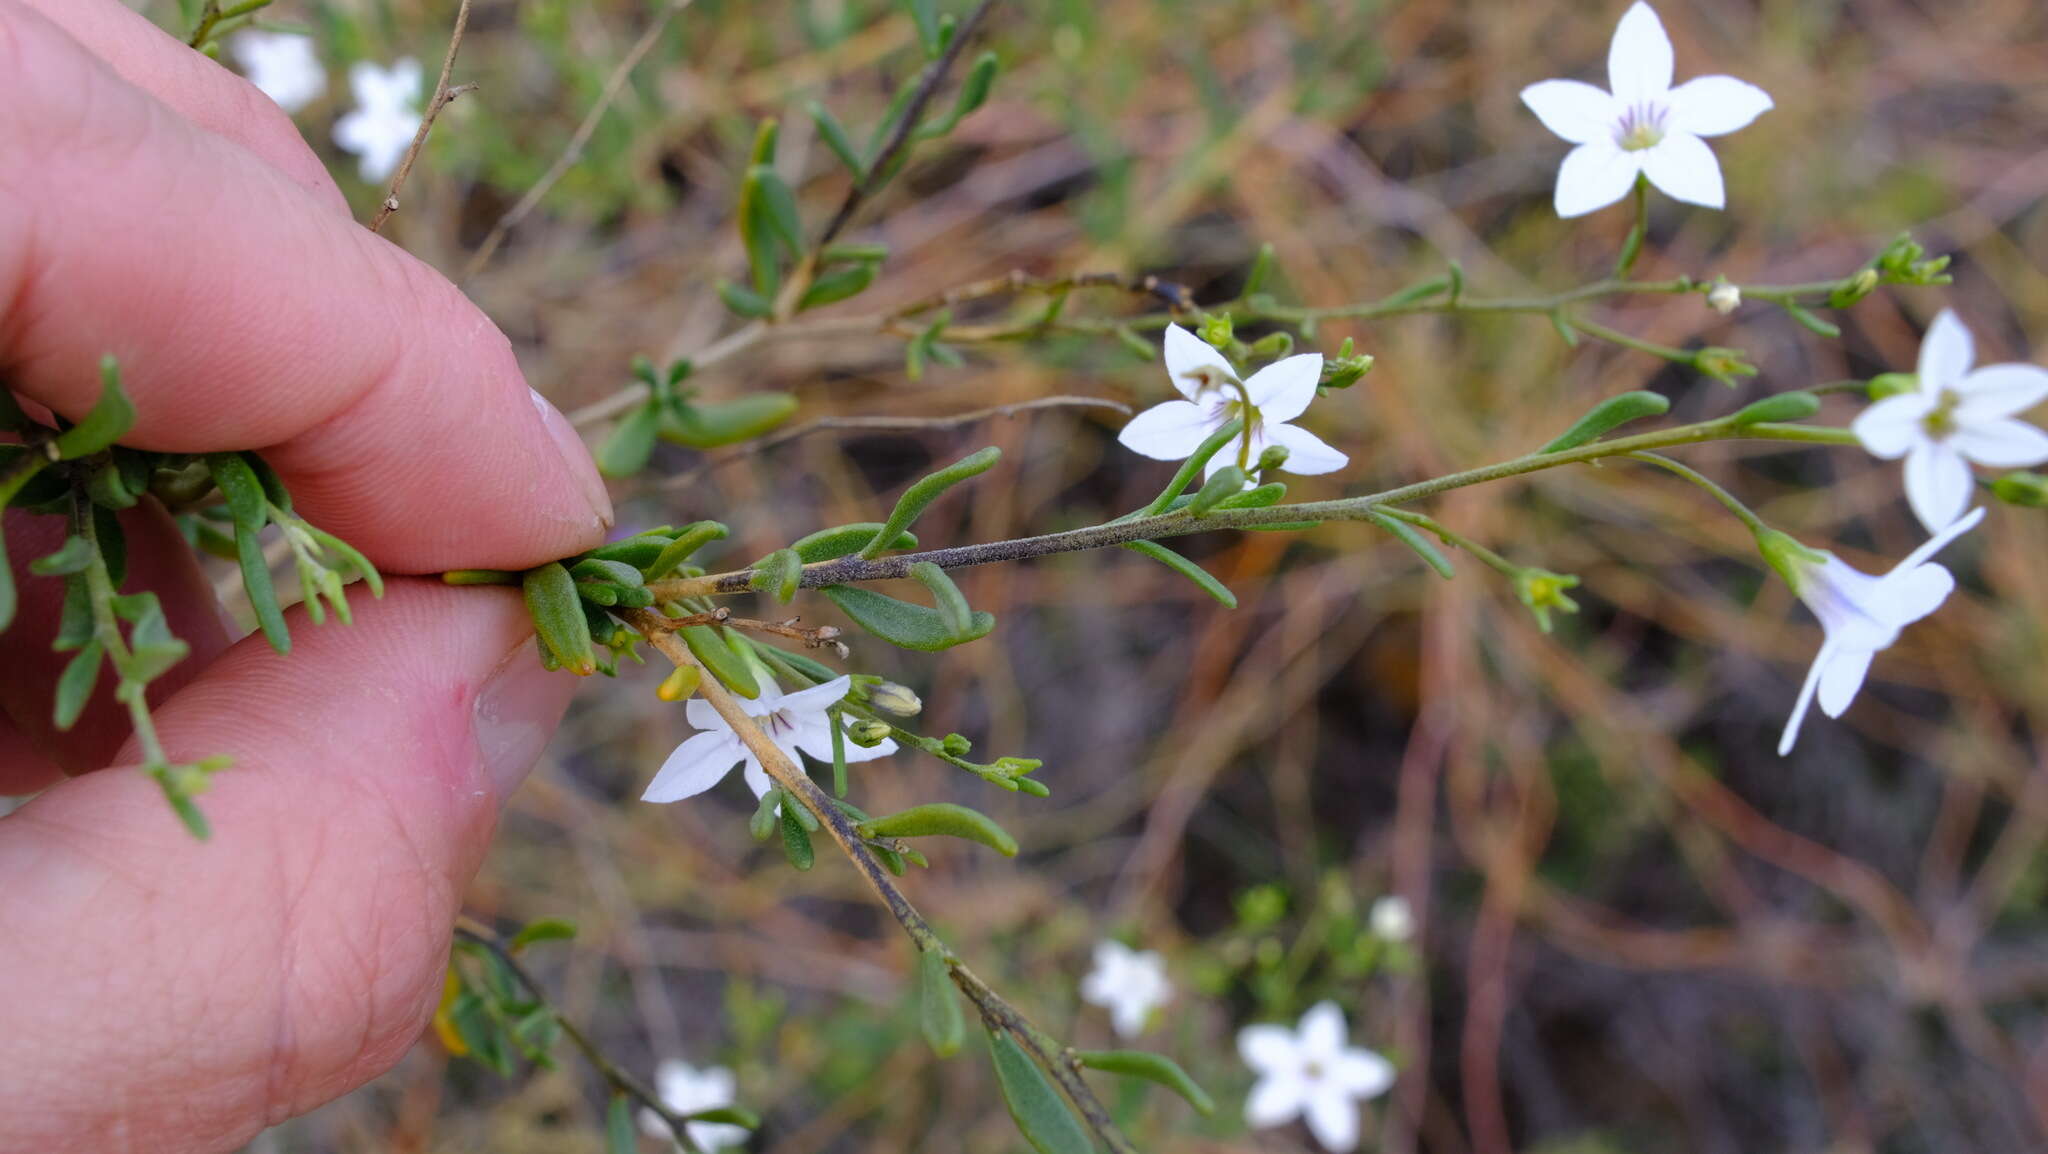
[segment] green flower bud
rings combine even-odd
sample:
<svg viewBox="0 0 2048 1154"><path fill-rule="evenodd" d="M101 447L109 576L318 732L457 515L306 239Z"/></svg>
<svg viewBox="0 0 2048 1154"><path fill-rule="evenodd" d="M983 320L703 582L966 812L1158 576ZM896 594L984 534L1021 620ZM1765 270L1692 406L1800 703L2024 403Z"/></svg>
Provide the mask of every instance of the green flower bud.
<svg viewBox="0 0 2048 1154"><path fill-rule="evenodd" d="M1775 530L1766 529L1756 534L1759 551L1765 561L1783 578L1796 594L1806 587L1809 570L1825 563L1827 554L1806 546L1788 534Z"/></svg>
<svg viewBox="0 0 2048 1154"><path fill-rule="evenodd" d="M1993 494L1998 500L2020 507L2037 508L2048 507L2048 476L2028 471L2020 471L2007 474L1993 481L1990 487Z"/></svg>
<svg viewBox="0 0 2048 1154"><path fill-rule="evenodd" d="M1517 597L1535 616L1541 631L1548 634L1552 630L1551 611L1574 613L1579 609L1577 604L1564 592L1581 584L1578 577L1532 567L1522 569L1514 576L1514 586Z"/></svg>
<svg viewBox="0 0 2048 1154"><path fill-rule="evenodd" d="M1879 272L1873 268L1865 268L1840 283L1831 293L1828 300L1829 306L1837 309L1846 308L1860 301L1874 290L1880 282Z"/></svg>
<svg viewBox="0 0 2048 1154"><path fill-rule="evenodd" d="M954 757L962 757L972 749L972 741L957 733L949 733L941 740L941 751L947 755Z"/></svg>
<svg viewBox="0 0 2048 1154"><path fill-rule="evenodd" d="M1198 334L1204 341L1217 349L1227 351L1234 341L1234 323L1228 314L1212 314L1204 318L1198 330Z"/></svg>
<svg viewBox="0 0 2048 1154"><path fill-rule="evenodd" d="M1357 355L1343 355L1326 360L1320 385L1324 388L1339 389L1351 387L1372 369L1376 360L1370 353Z"/></svg>
<svg viewBox="0 0 2048 1154"><path fill-rule="evenodd" d="M1261 359L1271 358L1276 359L1288 355L1293 349L1293 336L1285 331L1278 331L1261 338L1250 346L1252 356Z"/></svg>
<svg viewBox="0 0 2048 1154"><path fill-rule="evenodd" d="M1917 391L1919 387L1917 373L1885 373L1874 377L1866 388L1867 395L1873 401L1882 400L1889 397Z"/></svg>
<svg viewBox="0 0 2048 1154"><path fill-rule="evenodd" d="M875 720L863 720L849 723L845 728L846 736L856 744L866 748L874 747L889 737L892 731L887 723Z"/></svg>
<svg viewBox="0 0 2048 1154"><path fill-rule="evenodd" d="M1257 463L1257 469L1261 472L1276 470L1282 467L1289 456L1289 451L1282 445L1269 445L1262 451Z"/></svg>
<svg viewBox="0 0 2048 1154"><path fill-rule="evenodd" d="M899 716L908 717L917 715L921 711L922 703L918 695L908 688L894 682L880 681L868 689L868 700L875 708Z"/></svg>
<svg viewBox="0 0 2048 1154"><path fill-rule="evenodd" d="M1758 371L1755 365L1748 362L1741 351L1722 347L1705 347L1692 354L1692 363L1697 371L1725 385L1733 387L1742 379L1755 376Z"/></svg>

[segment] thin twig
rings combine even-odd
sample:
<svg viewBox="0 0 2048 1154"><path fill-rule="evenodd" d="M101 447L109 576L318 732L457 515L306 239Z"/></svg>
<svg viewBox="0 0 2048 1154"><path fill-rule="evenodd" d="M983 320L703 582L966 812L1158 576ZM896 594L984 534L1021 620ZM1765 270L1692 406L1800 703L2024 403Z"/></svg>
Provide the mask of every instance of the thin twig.
<svg viewBox="0 0 2048 1154"><path fill-rule="evenodd" d="M449 87L450 76L464 38L472 0L461 0L450 39L433 96L415 133L413 140L402 158L384 197L369 225L369 230L376 234L399 206L398 195L420 153L441 110L457 97L475 89L475 85L467 84L454 88Z"/></svg>
<svg viewBox="0 0 2048 1154"><path fill-rule="evenodd" d="M598 99L589 110L562 151L543 175L519 200L498 219L463 269L457 283L466 283L486 265L511 231L529 215L560 180L575 166L603 118L638 65L655 45L673 18L694 0L670 0L654 16L649 24L608 77Z"/></svg>
<svg viewBox="0 0 2048 1154"><path fill-rule="evenodd" d="M799 627L796 623L801 618L793 617L777 622L759 620L734 616L729 607L722 606L712 610L675 617L660 617L658 627L671 632L703 625L713 624L788 638L802 643L809 648L832 648L843 661L849 654L847 647L837 640L842 633L838 627L829 625L812 628Z"/></svg>
<svg viewBox="0 0 2048 1154"><path fill-rule="evenodd" d="M689 489L710 471L801 438L823 431L928 431L954 428L992 418L1013 416L1018 413L1053 408L1100 408L1128 415L1133 411L1126 404L1102 398L1060 395L935 417L857 416L827 417L796 425L732 449L707 460L693 468L662 481L663 490Z"/></svg>

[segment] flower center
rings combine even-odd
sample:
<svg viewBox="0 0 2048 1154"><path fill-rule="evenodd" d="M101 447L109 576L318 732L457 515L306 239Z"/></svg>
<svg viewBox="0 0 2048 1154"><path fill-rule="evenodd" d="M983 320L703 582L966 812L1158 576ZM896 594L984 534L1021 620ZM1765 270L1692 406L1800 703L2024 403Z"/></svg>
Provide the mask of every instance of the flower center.
<svg viewBox="0 0 2048 1154"><path fill-rule="evenodd" d="M1961 401L1959 394L1953 389L1944 388L1940 393L1935 406L1922 420L1922 427L1929 437L1936 440L1943 440L1957 431L1958 425L1955 413Z"/></svg>
<svg viewBox="0 0 2048 1154"><path fill-rule="evenodd" d="M1616 130L1616 143L1625 151L1641 151L1656 146L1665 136L1666 109L1653 104L1632 105L1624 111Z"/></svg>

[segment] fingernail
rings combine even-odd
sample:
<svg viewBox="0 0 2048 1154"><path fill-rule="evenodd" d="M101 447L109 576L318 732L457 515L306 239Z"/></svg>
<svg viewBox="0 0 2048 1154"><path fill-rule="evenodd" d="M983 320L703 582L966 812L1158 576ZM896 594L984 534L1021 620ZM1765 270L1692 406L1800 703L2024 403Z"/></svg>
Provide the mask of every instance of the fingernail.
<svg viewBox="0 0 2048 1154"><path fill-rule="evenodd" d="M544 670L530 638L513 649L488 678L475 698L473 730L484 771L502 801L516 789L542 754L574 691L577 678Z"/></svg>
<svg viewBox="0 0 2048 1154"><path fill-rule="evenodd" d="M584 443L567 418L540 394L529 387L530 397L547 431L577 481L584 498L603 527L609 529L615 520L608 491Z"/></svg>

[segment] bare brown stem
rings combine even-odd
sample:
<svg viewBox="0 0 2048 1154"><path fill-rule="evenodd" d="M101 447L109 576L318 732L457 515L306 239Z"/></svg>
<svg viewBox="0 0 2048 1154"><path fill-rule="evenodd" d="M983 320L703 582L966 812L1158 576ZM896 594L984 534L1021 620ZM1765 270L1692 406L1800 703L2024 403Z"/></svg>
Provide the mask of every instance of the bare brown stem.
<svg viewBox="0 0 2048 1154"><path fill-rule="evenodd" d="M461 95L474 90L476 86L468 84L451 88L449 80L462 44L473 0L461 0L434 92L413 139L394 174L386 193L368 227L371 232L377 233L399 206L398 194L409 176L439 114L446 105Z"/></svg>

